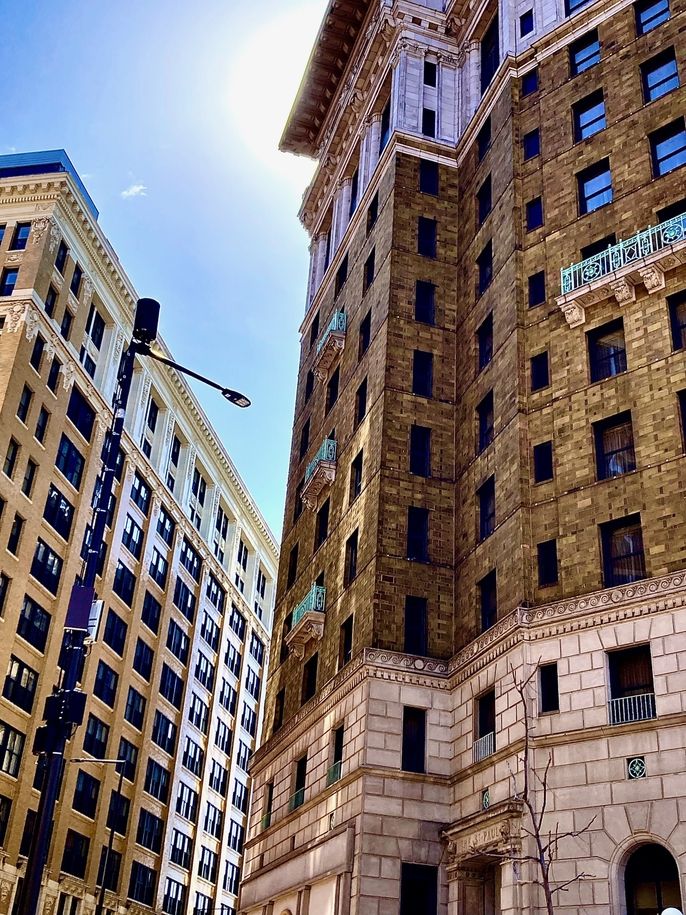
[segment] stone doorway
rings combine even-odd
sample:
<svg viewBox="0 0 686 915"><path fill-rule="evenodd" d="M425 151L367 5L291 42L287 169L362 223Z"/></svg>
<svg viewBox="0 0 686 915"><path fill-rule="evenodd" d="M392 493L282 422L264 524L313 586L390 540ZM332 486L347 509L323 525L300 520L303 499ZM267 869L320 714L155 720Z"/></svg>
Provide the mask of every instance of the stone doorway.
<svg viewBox="0 0 686 915"><path fill-rule="evenodd" d="M634 850L626 861L624 876L627 915L657 915L669 906L682 910L679 873L676 862L670 853L663 847L654 843L647 843Z"/></svg>

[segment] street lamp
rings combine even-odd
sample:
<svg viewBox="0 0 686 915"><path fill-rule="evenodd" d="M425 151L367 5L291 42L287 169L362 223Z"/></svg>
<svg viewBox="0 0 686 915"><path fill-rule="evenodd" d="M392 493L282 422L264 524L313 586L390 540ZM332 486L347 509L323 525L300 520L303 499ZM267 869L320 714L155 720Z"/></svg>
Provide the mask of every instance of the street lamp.
<svg viewBox="0 0 686 915"><path fill-rule="evenodd" d="M59 685L46 700L43 716L45 723L37 729L33 747L34 754L46 756L46 770L27 862L24 882L16 915L36 915L37 911L43 872L49 849L54 811L60 788L66 745L83 721L87 698L86 693L76 688L86 655L86 639L96 635L103 602L96 599L95 588L100 547L104 537L107 513L114 480L136 356L146 356L167 365L220 391L225 398L243 409L251 404L247 397L171 360L152 346L157 336L160 306L156 300L144 298L137 301L131 342L125 351L118 372L117 385L113 400L113 417L105 445L102 471L96 486L91 533L83 574L73 585L66 616L60 661L62 669ZM104 898L104 891L101 887L100 897Z"/></svg>

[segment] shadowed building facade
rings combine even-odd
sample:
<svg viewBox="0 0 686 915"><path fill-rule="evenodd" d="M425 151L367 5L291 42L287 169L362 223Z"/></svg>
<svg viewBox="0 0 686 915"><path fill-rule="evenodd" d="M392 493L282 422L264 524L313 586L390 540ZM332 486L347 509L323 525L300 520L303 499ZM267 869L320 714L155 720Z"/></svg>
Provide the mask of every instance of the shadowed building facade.
<svg viewBox="0 0 686 915"><path fill-rule="evenodd" d="M137 360L96 591L104 603L98 639L90 648L80 683L89 696L84 723L70 742L39 911L54 915L90 915L103 879L107 912L234 913L249 795L248 766L261 716L264 674L271 633L278 546L192 392L177 373L150 361ZM137 295L97 221L98 213L64 151L0 157L0 777L0 913L13 912L35 821L43 772L31 750L45 701L55 684L67 605L75 576L80 575L92 521L92 503L121 355L130 337ZM104 758L125 760L121 796L114 766L96 762ZM115 829L112 856L103 864L110 826Z"/></svg>
<svg viewBox="0 0 686 915"><path fill-rule="evenodd" d="M686 530L684 424L686 417L686 169L684 5L680 0L486 2L342 0L329 3L281 147L319 160L299 214L311 237L311 264L304 321L263 743L252 762L254 793L240 904L244 914L474 915L544 911L532 860L531 822L522 805L524 716L512 678L527 679L532 806L541 811L545 765L551 759L543 829L565 833L552 868L553 885L571 882L556 900L558 913L636 913L681 904L686 850L684 794Z"/></svg>

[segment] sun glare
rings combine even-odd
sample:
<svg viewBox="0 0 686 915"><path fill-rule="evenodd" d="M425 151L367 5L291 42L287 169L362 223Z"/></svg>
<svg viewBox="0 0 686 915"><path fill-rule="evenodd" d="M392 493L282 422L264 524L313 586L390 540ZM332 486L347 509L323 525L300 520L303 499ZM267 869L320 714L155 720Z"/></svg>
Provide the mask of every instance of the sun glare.
<svg viewBox="0 0 686 915"><path fill-rule="evenodd" d="M296 180L301 172L302 182L308 182L313 170L311 161L278 152L278 143L295 96L324 10L324 0L310 0L293 6L271 20L250 36L241 48L230 70L229 87L229 107L234 129L238 137L262 163L271 170L281 172Z"/></svg>

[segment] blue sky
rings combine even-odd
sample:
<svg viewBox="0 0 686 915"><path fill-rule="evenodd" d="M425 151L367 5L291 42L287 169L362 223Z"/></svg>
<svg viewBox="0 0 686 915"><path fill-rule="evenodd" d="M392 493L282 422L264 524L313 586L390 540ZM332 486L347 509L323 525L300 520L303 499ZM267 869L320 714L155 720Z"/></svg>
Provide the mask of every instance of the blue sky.
<svg viewBox="0 0 686 915"><path fill-rule="evenodd" d="M3 52L3 108L0 153L65 147L100 211L100 222L139 293L159 299L162 304L161 332L178 360L250 395L254 405L247 411L236 410L207 388L195 390L275 534L281 531L298 355L298 326L303 315L307 268L307 239L296 214L313 165L276 151L276 145L327 0L262 0L248 4L233 0L120 0L110 3L75 0L16 3L0 0L5 10Z"/></svg>

